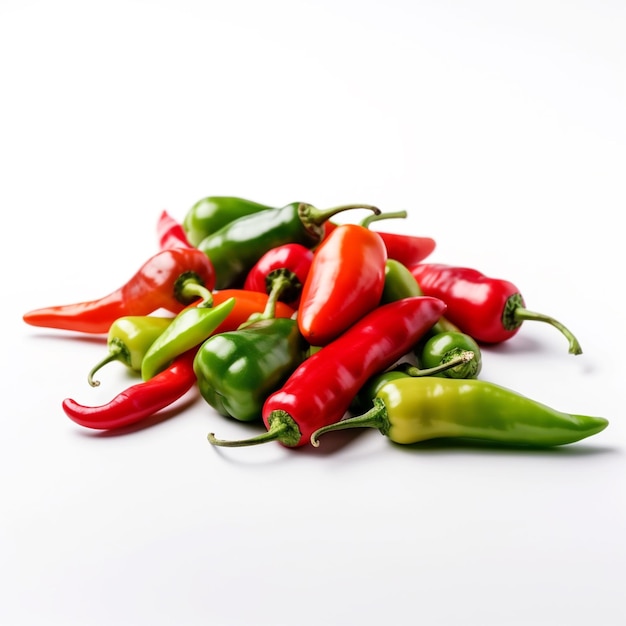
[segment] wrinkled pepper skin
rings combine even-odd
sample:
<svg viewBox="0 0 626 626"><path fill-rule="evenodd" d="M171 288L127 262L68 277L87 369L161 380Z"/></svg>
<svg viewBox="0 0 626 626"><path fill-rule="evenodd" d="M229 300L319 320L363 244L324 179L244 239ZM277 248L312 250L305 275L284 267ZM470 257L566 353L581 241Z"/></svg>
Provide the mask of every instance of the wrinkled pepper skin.
<svg viewBox="0 0 626 626"><path fill-rule="evenodd" d="M363 415L348 419L320 430L312 435L312 443L316 446L318 437L325 432L355 427L376 427L392 441L401 444L414 444L425 440L459 438L513 446L548 447L569 444L601 432L609 423L605 418L565 413L551 408L511 390L489 382L474 379L466 380L431 377L418 378L401 377L389 381L376 392L373 408Z"/></svg>
<svg viewBox="0 0 626 626"><path fill-rule="evenodd" d="M212 336L203 343L195 356L194 367L200 393L209 405L222 415L242 421L260 421L264 400L276 390L306 357L308 346L300 334L295 320L286 318L260 320L241 329Z"/></svg>

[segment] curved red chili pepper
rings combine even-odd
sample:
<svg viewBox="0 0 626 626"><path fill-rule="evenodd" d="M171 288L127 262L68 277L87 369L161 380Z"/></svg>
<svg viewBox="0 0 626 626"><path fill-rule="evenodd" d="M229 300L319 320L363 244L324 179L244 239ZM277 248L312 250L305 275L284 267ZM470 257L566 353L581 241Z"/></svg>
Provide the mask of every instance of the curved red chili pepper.
<svg viewBox="0 0 626 626"><path fill-rule="evenodd" d="M149 380L134 385L121 392L108 403L100 406L85 406L69 398L63 400L62 407L68 417L78 424L88 428L104 430L115 429L135 424L170 405L189 391L196 381L193 365L193 361L196 350L192 350L177 357L170 366Z"/></svg>
<svg viewBox="0 0 626 626"><path fill-rule="evenodd" d="M378 233L356 224L345 224L337 227L320 245L315 252L310 270L304 284L297 318L300 332L311 345L322 346L330 342L355 322L379 304L384 286L387 255L384 244Z"/></svg>
<svg viewBox="0 0 626 626"><path fill-rule="evenodd" d="M567 328L553 318L527 310L522 296L518 288L512 283L506 280L487 277L475 269L438 264L419 264L410 268L424 294L439 298L447 304L446 318L464 332L480 342L490 344L503 342L517 334L524 320L543 321L555 326L569 340L569 353L580 354L582 350L578 341Z"/></svg>
<svg viewBox="0 0 626 626"><path fill-rule="evenodd" d="M276 440L289 447L298 447L310 442L311 434L321 427L335 422L343 417L358 392L371 377L388 368L401 357L409 352L442 315L446 307L441 300L424 296L417 296L399 300L376 308L358 321L335 340L306 359L294 372L280 389L268 397L263 408L263 420L269 432L250 439L230 441L217 439L211 432L208 440L215 445L234 447L254 445Z"/></svg>
<svg viewBox="0 0 626 626"><path fill-rule="evenodd" d="M209 295L215 284L215 274L212 264L206 255L196 248L181 248L166 249L151 257L124 286L100 299L73 304L55 306L33 310L24 314L23 320L30 325L91 333L107 333L112 323L121 316L136 315L147 315L161 308L176 314L195 299Z"/></svg>
<svg viewBox="0 0 626 626"><path fill-rule="evenodd" d="M188 240L182 225L177 221L164 209L157 220L157 233L159 248L162 250L179 247L192 247Z"/></svg>
<svg viewBox="0 0 626 626"><path fill-rule="evenodd" d="M297 243L291 243L276 247L263 254L248 274L244 282L244 289L268 294L273 301L282 301L296 308L299 306L302 289L308 275L313 259L313 253L309 248Z"/></svg>

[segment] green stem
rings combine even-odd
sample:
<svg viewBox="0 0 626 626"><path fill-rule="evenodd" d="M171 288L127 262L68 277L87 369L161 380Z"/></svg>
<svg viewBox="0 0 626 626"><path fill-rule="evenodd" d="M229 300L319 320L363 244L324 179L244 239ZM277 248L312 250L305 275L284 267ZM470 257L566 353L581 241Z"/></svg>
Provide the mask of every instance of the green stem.
<svg viewBox="0 0 626 626"><path fill-rule="evenodd" d="M207 437L208 441L213 445L223 447L243 447L262 444L273 441L278 441L287 446L296 446L300 439L300 431L292 417L287 412L280 410L274 410L268 418L269 428L267 432L248 439L238 440L224 440L216 438L214 433L209 433Z"/></svg>
<svg viewBox="0 0 626 626"><path fill-rule="evenodd" d="M317 208L311 205L302 202L299 206L298 211L304 223L316 226L320 226L337 214L346 210L355 209L365 209L370 210L377 214L381 213L380 209L372 205L366 204L347 204L323 210Z"/></svg>
<svg viewBox="0 0 626 626"><path fill-rule="evenodd" d="M109 346L109 354L92 368L88 375L88 382L92 387L96 387L100 385L100 381L94 379L93 377L97 371L101 369L104 365L117 360L126 361L130 361L130 357L127 349L122 342L113 341Z"/></svg>
<svg viewBox="0 0 626 626"><path fill-rule="evenodd" d="M517 307L513 314L516 321L520 324L524 321L539 321L547 323L558 329L567 339L569 343L569 353L576 355L582 354L582 349L577 339L570 330L561 323L553 318L543 314L530 311L522 307Z"/></svg>
<svg viewBox="0 0 626 626"><path fill-rule="evenodd" d="M318 447L319 443L318 439L323 434L334 431L355 428L377 428L384 436L388 433L391 427L384 401L379 398L374 398L374 406L364 414L357 416L344 419L316 430L311 436L310 441L313 446Z"/></svg>
<svg viewBox="0 0 626 626"><path fill-rule="evenodd" d="M213 304L213 296L210 290L201 284L192 279L189 279L184 282L181 288L181 293L184 298L191 301L194 297L198 297L202 299L202 302L197 305L198 308L210 308Z"/></svg>
<svg viewBox="0 0 626 626"><path fill-rule="evenodd" d="M371 223L377 221L386 219L397 218L407 218L407 211L403 210L401 211L391 212L374 214L368 216L361 221L360 225L364 227L368 228Z"/></svg>
<svg viewBox="0 0 626 626"><path fill-rule="evenodd" d="M417 377L434 376L442 372L457 366L466 364L475 358L474 352L467 350L469 351L462 351L461 353L450 360L437 366L430 368L421 369L415 366L409 365L400 369L402 371L413 377Z"/></svg>

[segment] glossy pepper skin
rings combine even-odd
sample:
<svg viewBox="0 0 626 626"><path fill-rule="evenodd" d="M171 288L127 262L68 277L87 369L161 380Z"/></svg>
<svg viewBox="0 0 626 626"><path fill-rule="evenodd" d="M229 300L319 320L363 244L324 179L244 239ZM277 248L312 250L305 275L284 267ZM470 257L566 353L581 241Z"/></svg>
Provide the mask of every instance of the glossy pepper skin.
<svg viewBox="0 0 626 626"><path fill-rule="evenodd" d="M558 411L511 390L482 380L443 379L434 377L419 378L401 377L387 383L376 392L373 408L363 415L349 418L318 430L311 437L312 445L318 445L318 438L325 433L335 430L360 427L376 427L394 443L411 444L433 439L459 438L519 446L546 447L569 444L601 432L608 424L606 418L571 414Z"/></svg>
<svg viewBox="0 0 626 626"><path fill-rule="evenodd" d="M303 287L298 314L298 325L303 336L311 345L324 347L366 314L379 305L385 284L385 267L387 255L384 243L377 233L357 224L345 224L336 228L319 246L315 252L310 270Z"/></svg>
<svg viewBox="0 0 626 626"><path fill-rule="evenodd" d="M155 340L148 348L141 363L141 375L144 380L149 380L165 368L176 357L198 346L204 341L224 322L235 306L235 298L231 298L215 306L194 306L186 308L173 319L170 324Z"/></svg>
<svg viewBox="0 0 626 626"><path fill-rule="evenodd" d="M459 331L445 331L436 334L427 339L416 351L418 363L421 368L434 368L451 361L463 353L470 352L474 355L472 359L443 371L435 375L440 377L465 379L472 378L477 378L482 368L482 355L480 347L472 337ZM415 371L409 368L408 373Z"/></svg>
<svg viewBox="0 0 626 626"><path fill-rule="evenodd" d="M150 380L135 384L118 394L108 403L98 406L85 406L70 398L63 399L62 407L67 416L79 425L92 429L107 430L122 428L136 424L167 407L180 398L192 388L196 381L193 369L193 359L196 352L192 351L179 356L164 370Z"/></svg>
<svg viewBox="0 0 626 626"><path fill-rule="evenodd" d="M274 208L266 205L242 198L230 196L209 196L199 200L188 210L183 219L182 226L187 239L196 248L204 238L214 233L227 224L241 217Z"/></svg>
<svg viewBox="0 0 626 626"><path fill-rule="evenodd" d="M264 254L250 270L243 285L243 289L267 293L271 301L282 301L296 308L299 304L303 285L309 273L313 258L313 251L305 246L295 243L289 243L271 249Z"/></svg>
<svg viewBox="0 0 626 626"><path fill-rule="evenodd" d="M314 247L322 240L324 232L323 223L338 212L353 208L367 208L379 212L378 208L365 205L346 205L322 211L307 203L293 203L283 207L264 211L241 217L227 224L217 231L209 235L198 244L198 249L207 255L215 269L217 290L241 286L245 280L246 275L263 254L275 247L289 243L298 243L307 247Z"/></svg>
<svg viewBox="0 0 626 626"><path fill-rule="evenodd" d="M159 216L157 223L157 235L159 247L162 250L178 247L192 247L186 236L181 224L174 219L166 210L163 210Z"/></svg>
<svg viewBox="0 0 626 626"><path fill-rule="evenodd" d="M200 393L208 404L221 414L242 421L255 421L261 419L263 403L267 397L282 385L286 379L306 357L308 347L299 332L296 321L288 318L277 318L260 320L241 329L212 336L203 343L195 356L194 367Z"/></svg>
<svg viewBox="0 0 626 626"><path fill-rule="evenodd" d="M262 417L268 432L250 439L231 441L217 439L212 432L207 438L214 445L233 447L261 444L270 441L277 441L288 447L299 447L308 443L313 432L342 418L358 392L371 377L386 369L407 352L434 323L445 310L445 304L438 299L416 296L378 307L366 315L332 342L310 356L296 369L281 388L269 396L264 404Z"/></svg>
<svg viewBox="0 0 626 626"><path fill-rule="evenodd" d="M415 278L407 266L397 260L388 258L385 264L383 291L381 297L380 302L384 304L398 300L407 297L421 296L423 294Z"/></svg>
<svg viewBox="0 0 626 626"><path fill-rule="evenodd" d="M27 312L22 318L29 325L97 334L107 333L112 323L120 317L131 315L147 315L161 308L175 314L179 312L187 305L199 297L203 297L214 288L215 274L210 260L201 252L193 248L172 248L159 252L148 259L126 284L110 294L100 299L72 304L48 307Z"/></svg>
<svg viewBox="0 0 626 626"><path fill-rule="evenodd" d="M147 316L126 316L114 321L110 328L107 339L108 354L90 370L88 377L88 381L91 386L97 386L101 383L93 378L95 373L108 363L115 361L119 361L133 371L140 372L143 359L148 349L157 338L162 334L172 321L171 317Z"/></svg>
<svg viewBox="0 0 626 626"><path fill-rule="evenodd" d="M480 343L493 344L508 340L518 332L523 322L527 320L547 322L558 329L568 340L570 354L581 354L582 350L578 341L570 331L558 321L545 315L527 310L522 296L516 286L509 281L487 277L475 269L438 264L419 264L410 268L424 294L442 299L448 306L446 317L462 331L468 334Z"/></svg>

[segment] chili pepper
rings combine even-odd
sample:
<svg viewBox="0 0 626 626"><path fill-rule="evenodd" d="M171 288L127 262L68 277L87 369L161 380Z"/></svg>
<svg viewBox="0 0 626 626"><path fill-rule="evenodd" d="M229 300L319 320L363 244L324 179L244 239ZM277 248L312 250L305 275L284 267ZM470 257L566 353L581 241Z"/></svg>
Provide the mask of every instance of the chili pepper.
<svg viewBox="0 0 626 626"><path fill-rule="evenodd" d="M311 345L324 346L338 336L364 315L379 305L383 292L385 280L385 264L387 259L385 247L377 233L357 224L343 224L335 229L319 246L315 252L310 270L303 286L298 315L298 325L303 336Z"/></svg>
<svg viewBox="0 0 626 626"><path fill-rule="evenodd" d="M201 345L194 360L194 369L201 395L209 405L223 415L243 421L260 420L265 399L283 384L287 378L306 357L307 345L300 334L295 320L287 318L259 320L241 329L212 336Z"/></svg>
<svg viewBox="0 0 626 626"><path fill-rule="evenodd" d="M411 267L427 258L434 250L436 246L435 240L429 237L417 236L377 231L380 237L382 238L386 248L388 258L396 260L409 267ZM361 221L361 225L367 227L373 222L383 218L385 216L406 217L406 211L399 211L399 212L369 216Z"/></svg>
<svg viewBox="0 0 626 626"><path fill-rule="evenodd" d="M246 277L243 289L267 293L271 302L283 301L296 308L299 304L302 288L310 269L314 253L308 248L298 243L289 243L271 249L260 257ZM269 317L274 317L270 313Z"/></svg>
<svg viewBox="0 0 626 626"><path fill-rule="evenodd" d="M204 238L216 232L227 224L241 217L274 208L241 198L226 196L210 196L201 199L190 208L183 219L182 226L188 240L192 245L197 247Z"/></svg>
<svg viewBox="0 0 626 626"><path fill-rule="evenodd" d="M476 378L482 369L482 356L480 348L472 337L459 331L449 331L438 333L430 337L417 349L417 359L421 368L434 368L449 362L463 353L471 353L473 358L453 367L444 370L436 375L448 378L456 378L461 379ZM418 368L408 367L407 372L412 375L418 374Z"/></svg>
<svg viewBox="0 0 626 626"><path fill-rule="evenodd" d="M509 389L481 380L444 379L435 377L417 378L406 377L387 382L376 394L373 407L363 415L352 417L321 428L312 434L311 443L317 447L320 435L336 430L360 427L377 428L393 442L401 444L412 444L431 439L460 438L505 444L536 447L557 446L575 442L598 433L608 426L606 418L564 413L537 402Z"/></svg>
<svg viewBox="0 0 626 626"><path fill-rule="evenodd" d="M175 247L191 247L181 224L174 219L166 210L163 210L159 217L157 224L157 235L160 249L164 250Z"/></svg>
<svg viewBox="0 0 626 626"><path fill-rule="evenodd" d="M108 354L92 368L88 375L88 381L91 386L97 386L101 383L93 378L96 372L100 370L104 365L114 361L120 361L132 370L139 372L144 355L150 346L156 339L171 324L172 318L153 316L126 316L114 321L110 328L107 339Z"/></svg>
<svg viewBox="0 0 626 626"><path fill-rule="evenodd" d="M175 317L167 328L156 339L147 350L141 364L141 375L144 380L149 380L168 365L175 357L199 345L209 337L227 317L235 306L235 298L231 298L214 307L198 305L186 308Z"/></svg>
<svg viewBox="0 0 626 626"><path fill-rule="evenodd" d="M373 375L386 369L409 350L445 310L445 304L436 298L416 297L405 299L378 307L367 314L332 342L310 356L299 365L281 388L269 396L263 406L262 418L268 432L249 439L231 441L217 439L212 432L207 438L214 445L234 447L259 444L276 440L288 447L302 446L308 442L312 433L321 427L339 420L345 413L356 394Z"/></svg>
<svg viewBox="0 0 626 626"><path fill-rule="evenodd" d="M423 294L415 278L409 269L402 263L394 259L388 258L385 264L384 283L381 299L381 303L389 303L407 297L421 296Z"/></svg>
<svg viewBox="0 0 626 626"><path fill-rule="evenodd" d="M48 307L27 312L23 317L24 321L30 325L98 334L107 333L112 323L120 317L131 315L147 315L161 308L175 314L198 297L209 297L215 281L215 275L211 263L203 253L193 248L173 248L161 251L150 258L125 285L101 299L66 305Z"/></svg>
<svg viewBox="0 0 626 626"><path fill-rule="evenodd" d="M78 424L85 427L104 430L119 428L135 424L173 403L191 389L196 380L193 368L194 350L178 357L164 370L148 381L135 384L118 394L109 402L100 406L85 406L70 398L63 399L62 407L68 417Z"/></svg>
<svg viewBox="0 0 626 626"><path fill-rule="evenodd" d="M243 283L248 272L264 253L273 248L288 243L297 243L310 247L317 245L322 239L324 232L323 223L339 212L354 208L366 208L378 213L378 208L367 205L346 205L324 210L320 210L307 203L293 203L283 207L264 211L241 217L227 224L219 230L209 235L198 244L198 248L208 256L215 268L217 289L235 287Z"/></svg>
<svg viewBox="0 0 626 626"><path fill-rule="evenodd" d="M509 339L517 333L523 322L529 320L546 322L557 328L568 340L570 354L581 354L582 350L577 339L565 326L553 318L526 309L524 299L515 285L505 280L488 277L474 269L438 264L419 264L410 268L424 294L439 298L445 301L448 306L446 317L461 330L474 338L477 342L490 344L502 342Z"/></svg>

